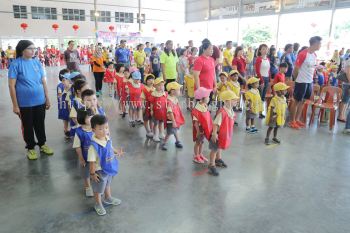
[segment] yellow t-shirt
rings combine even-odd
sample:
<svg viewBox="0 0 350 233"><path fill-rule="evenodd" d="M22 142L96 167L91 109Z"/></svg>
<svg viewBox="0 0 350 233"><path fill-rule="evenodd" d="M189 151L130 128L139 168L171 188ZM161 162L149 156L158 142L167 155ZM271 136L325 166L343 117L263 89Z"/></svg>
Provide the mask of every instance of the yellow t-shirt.
<svg viewBox="0 0 350 233"><path fill-rule="evenodd" d="M103 60L104 62L108 62L109 60L108 51L103 51L102 54Z"/></svg>
<svg viewBox="0 0 350 233"><path fill-rule="evenodd" d="M250 109L250 111L254 114L259 114L263 109L262 101L260 95L259 91L257 89L253 89L253 88L251 89L245 93L246 103L248 104L249 100L251 102Z"/></svg>
<svg viewBox="0 0 350 233"><path fill-rule="evenodd" d="M15 50L13 50L7 49L6 52L6 56L9 60L10 58L13 59L15 58Z"/></svg>
<svg viewBox="0 0 350 233"><path fill-rule="evenodd" d="M221 92L228 90L232 90L232 84L229 83L231 82L226 82L225 84L221 82L220 81L217 85L217 92L218 100L220 100L220 98L219 97Z"/></svg>
<svg viewBox="0 0 350 233"><path fill-rule="evenodd" d="M248 49L247 54L247 62L250 63L253 61L254 56L254 52L253 51L249 51Z"/></svg>
<svg viewBox="0 0 350 233"><path fill-rule="evenodd" d="M239 97L240 95L240 85L238 81L234 82L233 81L229 81L230 87L233 92Z"/></svg>
<svg viewBox="0 0 350 233"><path fill-rule="evenodd" d="M232 50L230 49L225 49L223 53L224 60L223 61L223 66L232 66L233 54ZM226 58L227 60L229 63L226 62Z"/></svg>
<svg viewBox="0 0 350 233"><path fill-rule="evenodd" d="M266 124L268 125L270 121L271 117L273 117L274 113L276 114L276 122L278 126L283 126L285 123L285 115L287 107L287 104L286 99L284 96L278 97L276 94L271 100L268 110L266 118ZM273 108L273 113L272 110L272 106Z"/></svg>
<svg viewBox="0 0 350 233"><path fill-rule="evenodd" d="M134 52L134 58L138 68L143 67L144 65L144 64L146 57L146 53L143 51L141 51L141 52L137 50L137 51Z"/></svg>
<svg viewBox="0 0 350 233"><path fill-rule="evenodd" d="M191 98L195 97L194 96L194 88L195 84L194 77L191 75L185 75L184 79L186 87L188 97Z"/></svg>

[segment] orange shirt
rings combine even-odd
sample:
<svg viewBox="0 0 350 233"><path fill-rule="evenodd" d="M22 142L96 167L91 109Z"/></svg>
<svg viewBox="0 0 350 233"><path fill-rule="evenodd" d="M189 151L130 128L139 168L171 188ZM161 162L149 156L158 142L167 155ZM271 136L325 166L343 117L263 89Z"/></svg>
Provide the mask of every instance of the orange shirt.
<svg viewBox="0 0 350 233"><path fill-rule="evenodd" d="M93 56L92 58L92 62L95 62L101 66L98 66L93 63L93 72L105 72L104 64L103 63L103 57L97 58Z"/></svg>

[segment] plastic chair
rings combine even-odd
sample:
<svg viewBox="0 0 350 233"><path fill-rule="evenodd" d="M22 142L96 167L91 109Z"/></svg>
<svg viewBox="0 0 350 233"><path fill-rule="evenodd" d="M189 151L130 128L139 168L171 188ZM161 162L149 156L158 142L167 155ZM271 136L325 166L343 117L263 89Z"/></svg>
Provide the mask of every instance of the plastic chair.
<svg viewBox="0 0 350 233"><path fill-rule="evenodd" d="M306 100L305 101L303 106L302 115L302 119L301 119L303 123L306 123L307 119L307 114L309 106L313 104L319 99L320 89L321 89L319 85L318 84L314 84L313 87L313 91L311 96L310 99Z"/></svg>
<svg viewBox="0 0 350 233"><path fill-rule="evenodd" d="M338 108L339 104L341 100L342 93L342 89L337 87L330 86L326 86L321 89L320 97L317 102L312 105L312 111L309 124L310 126L314 121L315 113L317 108L321 109L320 110L318 115L318 119L324 115L325 110L329 110L330 112L329 129L332 130L334 126L335 122L336 115L336 111Z"/></svg>

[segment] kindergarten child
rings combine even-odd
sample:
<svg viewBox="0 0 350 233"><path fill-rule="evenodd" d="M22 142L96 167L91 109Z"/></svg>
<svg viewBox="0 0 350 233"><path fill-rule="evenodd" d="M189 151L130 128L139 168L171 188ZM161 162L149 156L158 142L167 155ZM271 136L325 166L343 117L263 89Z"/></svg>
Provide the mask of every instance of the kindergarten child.
<svg viewBox="0 0 350 233"><path fill-rule="evenodd" d="M94 208L97 214L101 216L107 214L103 204L108 205L112 205L116 206L121 204L121 200L120 200L111 196L111 184L113 177L117 175L118 171L118 161L116 157L117 152L112 145L112 141L109 137L109 129L107 119L104 115L96 115L91 118L91 126L93 133L90 146L88 150L88 157L87 161L89 162L90 170L90 176L92 180L92 186L94 194L95 200L95 204ZM104 199L102 202L102 194L104 194Z"/></svg>
<svg viewBox="0 0 350 233"><path fill-rule="evenodd" d="M85 193L86 197L94 197L92 188L90 184L90 176L89 163L87 162L87 158L88 150L90 146L91 139L93 134L91 128L90 120L93 115L92 109L86 108L82 108L77 110L77 120L80 126L80 127L76 128L75 133L73 144L73 147L75 150L82 168L82 176L84 180Z"/></svg>
<svg viewBox="0 0 350 233"><path fill-rule="evenodd" d="M266 119L266 123L269 127L267 131L266 137L265 140L265 144L268 145L270 144L269 138L272 131L273 129L273 137L272 141L278 144L282 143L281 142L277 137L277 132L279 127L283 126L285 123L285 115L287 106L286 97L285 99L286 90L290 87L285 84L281 82L274 85L273 88L276 94L271 100L268 110Z"/></svg>
<svg viewBox="0 0 350 233"><path fill-rule="evenodd" d="M194 89L195 83L193 73L193 68L191 65L190 69L190 73L185 75L184 79L185 85L185 89L184 87L185 92L187 108L188 111L190 111L193 109L194 105Z"/></svg>
<svg viewBox="0 0 350 233"><path fill-rule="evenodd" d="M211 90L207 89L203 87L199 87L194 94L196 99L199 100L190 114L192 115L193 131L194 151L194 155L193 162L201 164L209 161L203 154L203 150L202 149L204 141L204 136L209 142L213 126L211 116L209 110L208 112L208 107L209 97Z"/></svg>
<svg viewBox="0 0 350 233"><path fill-rule="evenodd" d="M230 82L228 82L227 77L228 79L228 74L225 72L221 72L219 75L220 81L217 85L217 108L219 109L223 106L223 102L220 99L220 93L227 90L232 90Z"/></svg>
<svg viewBox="0 0 350 233"><path fill-rule="evenodd" d="M279 67L279 71L275 76L273 81L273 85L280 82L285 83L285 73L287 72L288 68L288 64L284 62L280 63Z"/></svg>
<svg viewBox="0 0 350 233"><path fill-rule="evenodd" d="M229 147L231 143L235 117L234 113L233 108L237 103L239 97L235 95L233 91L227 90L220 93L220 99L224 102L224 106L217 113L213 123L213 129L210 142L209 143L209 149L211 150L210 155L210 162L208 167L209 169L209 174L214 176L218 176L219 174L215 167L227 168L226 163L222 159L221 154L221 150L225 150Z"/></svg>
<svg viewBox="0 0 350 233"><path fill-rule="evenodd" d="M83 105L87 108L91 109L93 115L99 114L101 115L105 115L105 112L102 106L99 106L97 97L95 91L91 89L86 89L81 93L81 97Z"/></svg>
<svg viewBox="0 0 350 233"><path fill-rule="evenodd" d="M128 83L127 84L127 91L129 95L129 109L130 111L129 120L132 127L135 127L136 124L143 124L142 120L139 119L141 119L142 109L142 102L141 95L143 88L143 84L140 83L141 79L141 73L138 71L134 71L132 74L132 81Z"/></svg>
<svg viewBox="0 0 350 233"><path fill-rule="evenodd" d="M67 69L62 69L59 73L59 78L60 82L57 86L57 92L58 112L58 119L62 120L63 122L64 132L66 139L70 139L69 124L69 108L67 104L66 99L68 100L70 91L72 85L70 80L69 77L69 70Z"/></svg>
<svg viewBox="0 0 350 233"><path fill-rule="evenodd" d="M239 97L241 96L240 90L241 90L240 84L238 80L239 78L239 72L236 70L231 70L229 74L229 81L231 90ZM235 110L240 111L241 113L242 109L240 106L240 101L238 101L238 110L235 106L234 109ZM237 126L236 122L235 123Z"/></svg>
<svg viewBox="0 0 350 233"><path fill-rule="evenodd" d="M323 73L324 67L319 65L319 66L316 67L316 71L315 76L316 82L321 88L325 83L325 78Z"/></svg>
<svg viewBox="0 0 350 233"><path fill-rule="evenodd" d="M328 84L332 86L333 86L337 87L338 85L338 81L336 77L337 77L338 66L336 65L331 65L331 72L329 74Z"/></svg>
<svg viewBox="0 0 350 233"><path fill-rule="evenodd" d="M258 88L259 86L259 79L254 77L250 77L247 82L249 90L245 93L246 105L246 132L249 133L257 133L258 131L255 126L254 123L255 118L259 115L258 114L262 112L262 107L263 107L261 98L259 92Z"/></svg>
<svg viewBox="0 0 350 233"><path fill-rule="evenodd" d="M124 75L123 79L120 84L120 98L119 102L122 118L126 118L125 117L127 113L126 111L127 99L127 95L128 95L126 91L126 87L129 82L130 77L130 73L128 68L124 68Z"/></svg>
<svg viewBox="0 0 350 233"><path fill-rule="evenodd" d="M185 121L184 117L181 111L180 105L177 97L180 95L180 89L183 86L176 82L170 82L167 86L168 95L167 100L167 123L166 121L167 132L164 141L161 146L162 151L163 150L167 150L167 146L166 145L167 141L171 135L174 135L176 140L175 144L176 148L183 148L183 147L179 139L178 131L181 126L184 125Z"/></svg>
<svg viewBox="0 0 350 233"><path fill-rule="evenodd" d="M145 84L147 84L143 86L141 97L143 101L144 110L143 111L143 117L144 125L146 132L146 137L149 138L153 138L153 133L152 128L153 130L153 124L152 120L151 111L150 105L152 92L154 91L153 83L154 83L155 76L152 74L147 74L145 78Z"/></svg>
<svg viewBox="0 0 350 233"><path fill-rule="evenodd" d="M115 91L114 98L116 99L117 95L120 101L121 95L121 93L122 83L124 79L124 71L125 69L124 64L120 63L118 64L116 64L116 77L115 75L116 80ZM119 110L121 110L120 108Z"/></svg>
<svg viewBox="0 0 350 233"><path fill-rule="evenodd" d="M153 120L154 120L153 131L154 134L153 139L156 142L160 142L160 139L164 139L164 122L166 121L167 117L167 94L164 90L164 81L162 77L160 77L155 79L154 83L155 89L152 93L151 104L151 112Z"/></svg>
<svg viewBox="0 0 350 233"><path fill-rule="evenodd" d="M110 97L114 96L112 95L114 88L115 90L116 77L116 72L114 68L114 64L112 62L108 62L110 63L107 63L107 68L105 74L104 72L104 77L103 81L108 84L109 94Z"/></svg>

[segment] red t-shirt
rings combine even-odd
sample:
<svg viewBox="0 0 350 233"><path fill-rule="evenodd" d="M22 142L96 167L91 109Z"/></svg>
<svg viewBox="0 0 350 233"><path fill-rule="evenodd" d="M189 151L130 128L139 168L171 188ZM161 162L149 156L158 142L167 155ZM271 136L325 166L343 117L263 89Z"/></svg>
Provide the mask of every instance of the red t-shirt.
<svg viewBox="0 0 350 233"><path fill-rule="evenodd" d="M208 89L213 90L214 86L215 76L215 68L214 59L211 57L206 57L203 55L201 56L200 56L195 60L193 69L194 71L198 71L200 72L199 77L200 86Z"/></svg>
<svg viewBox="0 0 350 233"><path fill-rule="evenodd" d="M238 58L236 58L238 57L234 58L232 62L232 66L236 66L237 68L237 69L242 76L246 71L246 60L243 58L242 57Z"/></svg>
<svg viewBox="0 0 350 233"><path fill-rule="evenodd" d="M285 83L285 74L281 73L277 73L274 78L274 80L273 84L275 84L279 82Z"/></svg>

